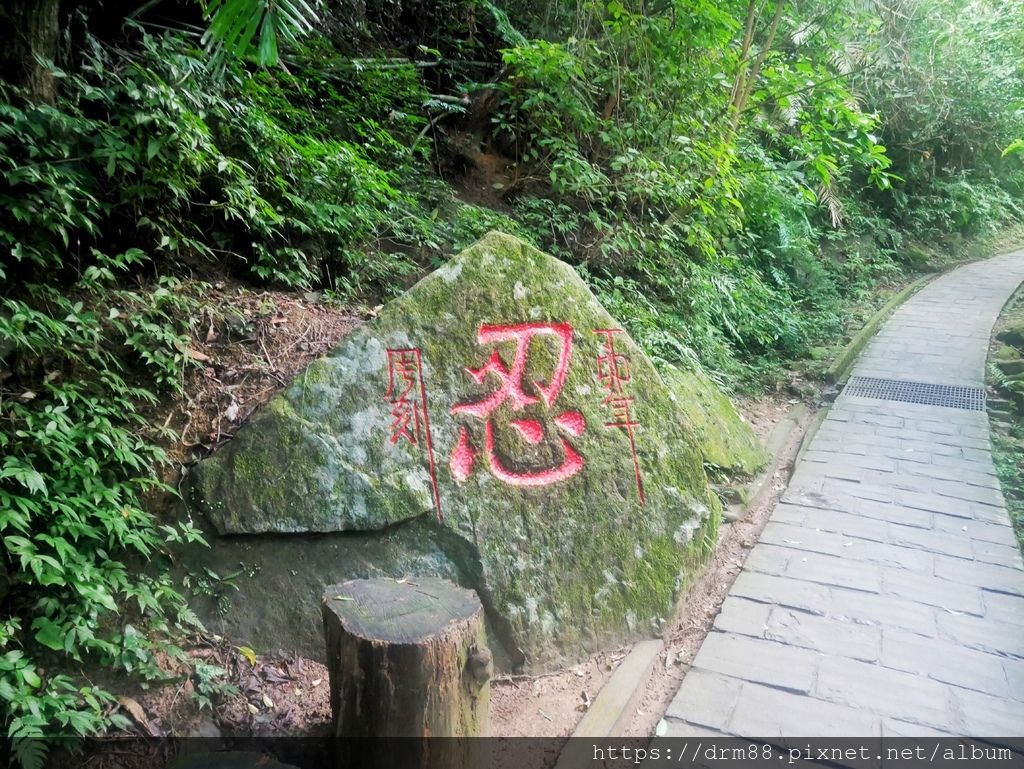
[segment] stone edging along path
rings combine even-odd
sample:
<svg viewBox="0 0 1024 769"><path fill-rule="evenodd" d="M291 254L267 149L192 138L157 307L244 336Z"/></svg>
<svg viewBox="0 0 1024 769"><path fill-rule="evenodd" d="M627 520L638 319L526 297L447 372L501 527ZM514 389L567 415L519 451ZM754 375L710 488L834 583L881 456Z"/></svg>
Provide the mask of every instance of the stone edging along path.
<svg viewBox="0 0 1024 769"><path fill-rule="evenodd" d="M1024 250L963 266L932 281L896 311L858 359L850 380L799 461L788 488L744 566L668 711L666 736L817 737L937 736L1020 736L1024 722L1024 569L991 460L983 378L989 335L999 311L1024 278Z"/></svg>

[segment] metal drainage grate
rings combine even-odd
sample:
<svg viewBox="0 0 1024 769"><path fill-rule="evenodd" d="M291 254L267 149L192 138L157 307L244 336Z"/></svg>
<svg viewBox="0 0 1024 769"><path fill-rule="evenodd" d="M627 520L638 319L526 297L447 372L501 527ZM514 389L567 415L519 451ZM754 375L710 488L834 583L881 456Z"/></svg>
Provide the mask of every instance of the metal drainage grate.
<svg viewBox="0 0 1024 769"><path fill-rule="evenodd" d="M843 390L848 395L928 405L933 405L965 410L985 411L985 391L980 388L925 383L878 378L853 376Z"/></svg>

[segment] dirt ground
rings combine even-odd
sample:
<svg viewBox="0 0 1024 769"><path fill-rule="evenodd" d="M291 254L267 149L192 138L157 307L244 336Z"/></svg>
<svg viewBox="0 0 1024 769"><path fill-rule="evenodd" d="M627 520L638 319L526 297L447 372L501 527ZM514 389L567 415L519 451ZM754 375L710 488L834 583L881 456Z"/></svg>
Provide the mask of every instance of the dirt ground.
<svg viewBox="0 0 1024 769"><path fill-rule="evenodd" d="M202 297L211 309L188 353L197 364L183 382L183 395L153 412L154 421L173 429L181 438L166 447L175 467L165 480L176 484L182 467L205 456L229 439L247 418L314 358L323 354L368 316L324 303L319 295L252 291L219 282ZM330 726L330 706L326 667L298 656L262 657L221 637L195 638L187 653L198 660L226 671L226 680L236 693L221 693L209 707L197 707L199 679L181 677L174 685L143 689L125 686L119 706L144 736L266 736L323 735ZM665 647L651 675L626 736L650 735L697 651L745 557L760 532L788 474L799 436L793 436L782 452L781 465L769 483L771 491L740 521L723 527L718 551L705 574L680 601L681 611L664 631ZM491 685L491 733L495 736L561 737L570 735L629 648L599 653L563 671L537 676L497 676ZM739 402L741 413L763 439L784 418L802 387L791 386L787 391ZM166 667L173 674L177 666L168 659ZM161 500L152 500L158 512Z"/></svg>

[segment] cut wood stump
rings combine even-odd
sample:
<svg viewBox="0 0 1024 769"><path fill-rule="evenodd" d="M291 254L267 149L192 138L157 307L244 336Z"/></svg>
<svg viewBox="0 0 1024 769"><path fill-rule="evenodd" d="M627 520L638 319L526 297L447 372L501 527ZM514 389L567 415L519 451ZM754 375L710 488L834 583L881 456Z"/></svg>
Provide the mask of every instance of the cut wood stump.
<svg viewBox="0 0 1024 769"><path fill-rule="evenodd" d="M486 736L489 726L489 681L492 671L491 656L486 644L483 608L475 593L438 578L418 578L400 581L384 578L352 581L326 588L323 600L323 614L335 736L343 738L406 738ZM449 755L445 765L466 766L465 756ZM421 746L416 750L429 750L434 765L440 745ZM360 749L362 760L375 765L365 745ZM391 755L377 765L394 763ZM464 753L456 744L445 748Z"/></svg>

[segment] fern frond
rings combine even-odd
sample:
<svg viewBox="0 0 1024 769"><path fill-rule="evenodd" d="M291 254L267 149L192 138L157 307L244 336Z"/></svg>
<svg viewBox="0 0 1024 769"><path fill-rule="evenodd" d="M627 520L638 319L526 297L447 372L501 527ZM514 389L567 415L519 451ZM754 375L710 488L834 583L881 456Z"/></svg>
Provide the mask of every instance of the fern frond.
<svg viewBox="0 0 1024 769"><path fill-rule="evenodd" d="M822 182L817 189L817 195L819 202L827 207L833 227L837 228L841 226L843 222L843 208L841 200L837 196L831 183L829 182Z"/></svg>
<svg viewBox="0 0 1024 769"><path fill-rule="evenodd" d="M43 769L50 745L43 739L38 737L24 737L12 739L12 745L15 762L21 769Z"/></svg>

